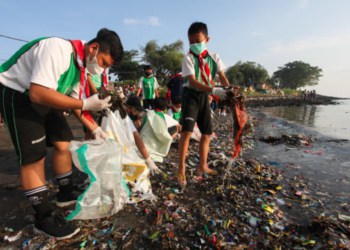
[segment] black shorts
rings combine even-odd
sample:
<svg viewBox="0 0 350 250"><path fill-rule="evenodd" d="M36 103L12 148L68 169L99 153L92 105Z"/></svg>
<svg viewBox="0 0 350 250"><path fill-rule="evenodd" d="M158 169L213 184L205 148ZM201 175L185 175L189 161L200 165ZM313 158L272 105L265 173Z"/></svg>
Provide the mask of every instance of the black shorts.
<svg viewBox="0 0 350 250"><path fill-rule="evenodd" d="M18 158L19 165L26 165L37 161L46 156L46 146L56 141L70 141L73 139L73 135L67 122L63 114L63 110L58 110L32 103L28 95L5 87L0 82L0 110L3 116L16 151Z"/></svg>
<svg viewBox="0 0 350 250"><path fill-rule="evenodd" d="M143 101L143 105L144 109L154 109L154 99L144 99Z"/></svg>
<svg viewBox="0 0 350 250"><path fill-rule="evenodd" d="M188 131L192 132L196 121L201 134L212 135L212 128L211 111L207 93L194 90L188 88L184 88L182 95L182 115L180 121L181 126L182 124L182 131Z"/></svg>

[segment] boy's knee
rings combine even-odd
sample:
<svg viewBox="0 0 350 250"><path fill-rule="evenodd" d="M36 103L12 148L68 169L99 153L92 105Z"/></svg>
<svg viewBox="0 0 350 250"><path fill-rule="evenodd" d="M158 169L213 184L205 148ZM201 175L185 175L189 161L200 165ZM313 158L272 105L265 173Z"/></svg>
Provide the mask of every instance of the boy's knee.
<svg viewBox="0 0 350 250"><path fill-rule="evenodd" d="M69 151L70 143L71 142L52 142L54 149L57 152L62 153L71 152Z"/></svg>

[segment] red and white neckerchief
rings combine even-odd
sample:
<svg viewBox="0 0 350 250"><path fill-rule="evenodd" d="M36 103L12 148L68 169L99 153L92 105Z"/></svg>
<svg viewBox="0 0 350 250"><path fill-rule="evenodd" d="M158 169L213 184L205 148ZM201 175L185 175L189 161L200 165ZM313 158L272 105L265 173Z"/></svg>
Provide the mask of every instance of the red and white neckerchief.
<svg viewBox="0 0 350 250"><path fill-rule="evenodd" d="M209 66L205 60L204 58L209 55L207 50L204 50L199 56L191 51L190 52L192 55L198 58L199 66L201 77L202 80L204 81L205 85L209 86L209 82L213 87L215 84L212 78Z"/></svg>
<svg viewBox="0 0 350 250"><path fill-rule="evenodd" d="M74 48L76 52L76 57L80 72L80 84L79 99L84 99L90 97L90 88L88 83L87 82L87 71L84 65L85 52L84 51L84 45L82 41L80 40L70 40L70 41ZM82 115L84 115L90 122L94 123L94 121L90 112L91 111L82 111Z"/></svg>
<svg viewBox="0 0 350 250"><path fill-rule="evenodd" d="M106 69L105 69L102 74L102 77L103 89L106 90L108 86L107 76Z"/></svg>

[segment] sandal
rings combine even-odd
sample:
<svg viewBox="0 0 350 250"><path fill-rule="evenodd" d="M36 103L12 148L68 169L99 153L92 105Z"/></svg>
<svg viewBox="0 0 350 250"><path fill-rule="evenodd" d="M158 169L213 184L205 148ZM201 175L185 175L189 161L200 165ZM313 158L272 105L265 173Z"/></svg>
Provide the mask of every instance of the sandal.
<svg viewBox="0 0 350 250"><path fill-rule="evenodd" d="M176 177L178 182L181 187L183 187L187 185L186 176L182 174L178 173L177 173Z"/></svg>
<svg viewBox="0 0 350 250"><path fill-rule="evenodd" d="M218 174L219 173L215 170L208 168L208 171L205 171L203 172L198 169L197 170L197 175L200 176L206 175L211 176L217 176Z"/></svg>

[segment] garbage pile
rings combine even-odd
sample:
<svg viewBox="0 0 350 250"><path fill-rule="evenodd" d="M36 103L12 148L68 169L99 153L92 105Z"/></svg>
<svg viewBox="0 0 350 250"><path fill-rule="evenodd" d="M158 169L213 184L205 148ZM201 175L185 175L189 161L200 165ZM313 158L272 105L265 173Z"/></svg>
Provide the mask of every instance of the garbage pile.
<svg viewBox="0 0 350 250"><path fill-rule="evenodd" d="M102 89L98 92L99 99L103 99L107 97L107 96L111 96L111 101L110 101L112 105L109 109L114 112L114 111L119 110L119 112L122 118L125 118L127 114L126 108L122 97L119 93L108 90ZM104 111L100 111L98 112L94 112L96 116L106 116L106 112Z"/></svg>
<svg viewBox="0 0 350 250"><path fill-rule="evenodd" d="M310 146L313 141L313 139L304 135L300 134L295 134L287 135L283 134L280 136L270 136L260 137L259 140L266 143L273 144L277 144L284 143L288 145L295 146Z"/></svg>
<svg viewBox="0 0 350 250"><path fill-rule="evenodd" d="M191 141L187 163L187 175L188 183L185 189L181 189L176 180L176 171L178 166L177 149L173 146L162 164L158 164L164 174L151 177L152 189L158 199L154 202L144 201L127 205L116 215L98 220L78 221L81 231L76 237L61 242L42 236L33 235L29 225L21 233L2 230L0 234L2 241L8 244L16 244L23 249L186 249L350 249L350 218L348 210L336 216L332 213L323 210L324 206L310 206L316 201L304 191L306 184L302 179L287 180L283 178L283 167L275 163L263 163L246 155L247 149L255 146L251 135L245 135L245 143L243 157L232 161L233 131L218 123L215 130L217 137L212 140L208 163L210 167L218 171L218 176L196 176L196 169L199 163L197 142ZM302 215L312 208L317 216L302 224L298 223L289 215L289 211ZM289 137L294 144L307 139L291 135L283 137L285 142ZM294 203L309 204L295 211Z"/></svg>

